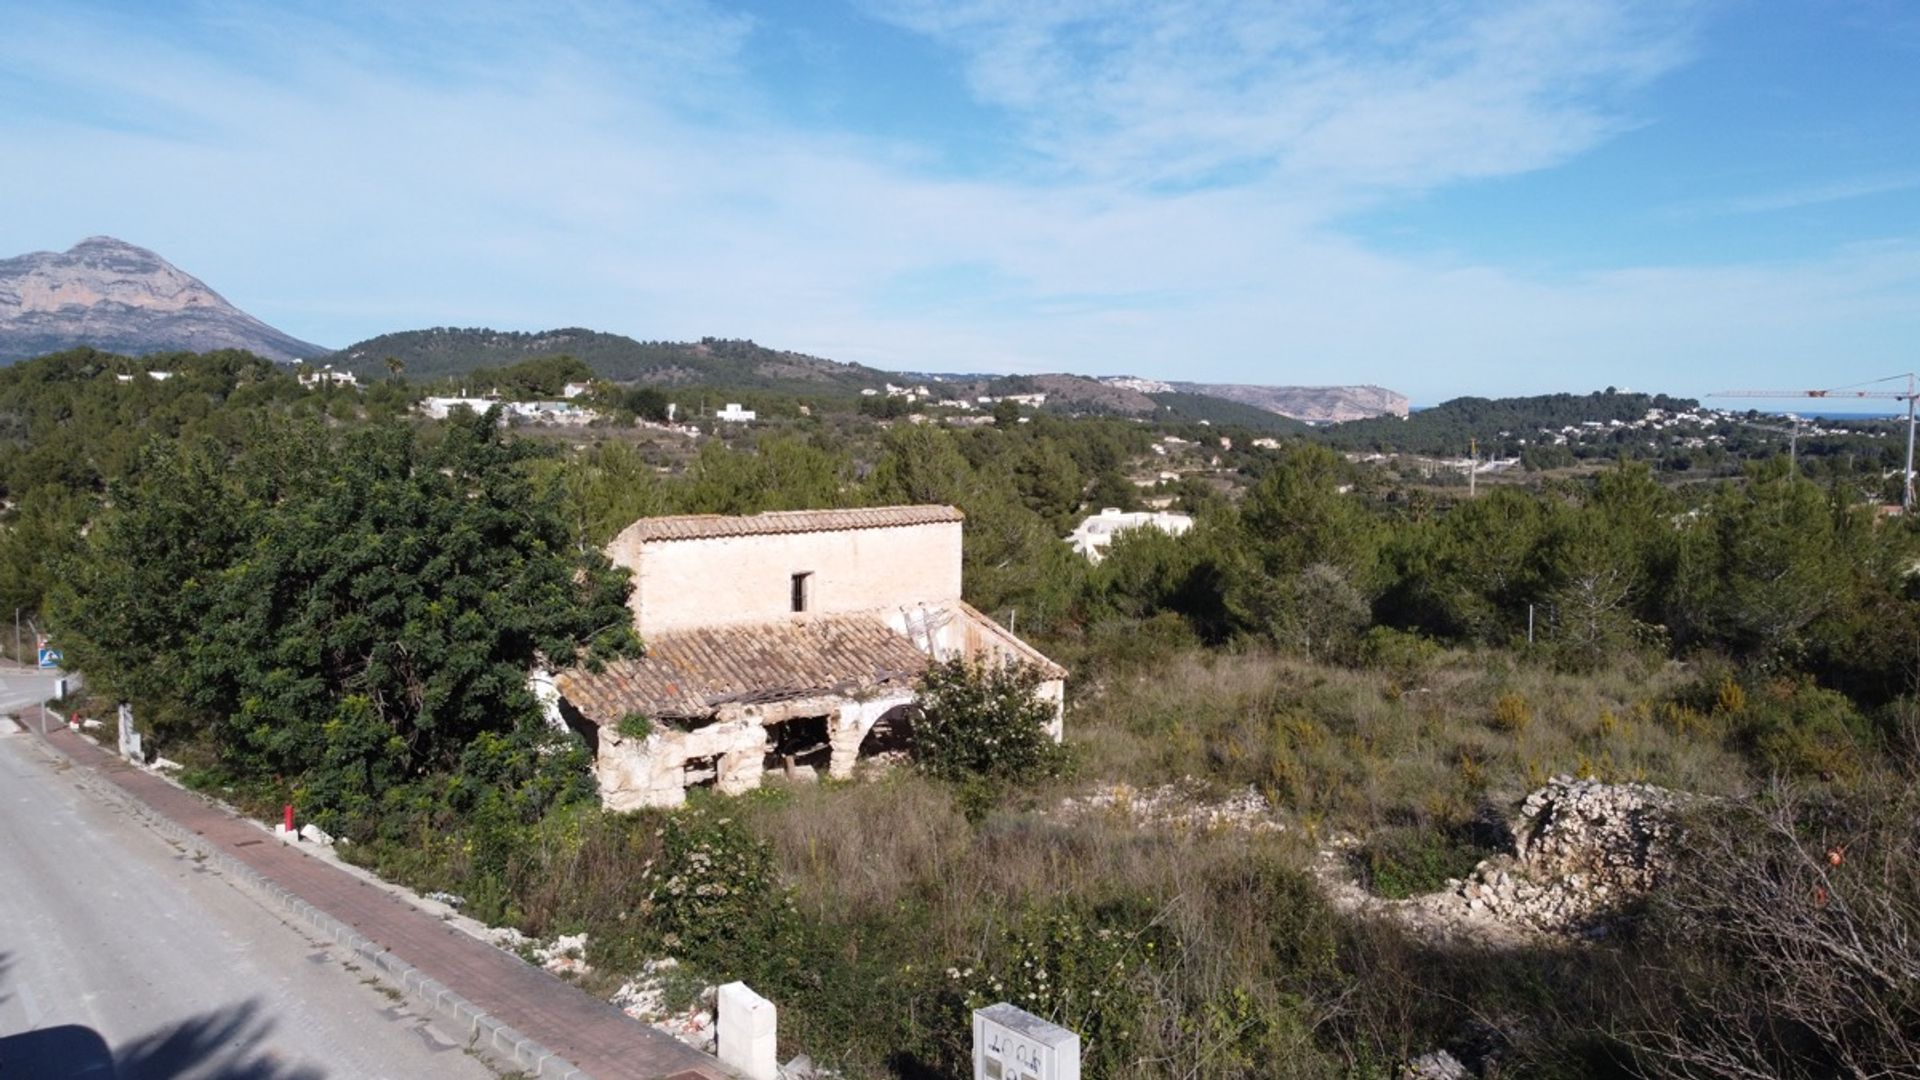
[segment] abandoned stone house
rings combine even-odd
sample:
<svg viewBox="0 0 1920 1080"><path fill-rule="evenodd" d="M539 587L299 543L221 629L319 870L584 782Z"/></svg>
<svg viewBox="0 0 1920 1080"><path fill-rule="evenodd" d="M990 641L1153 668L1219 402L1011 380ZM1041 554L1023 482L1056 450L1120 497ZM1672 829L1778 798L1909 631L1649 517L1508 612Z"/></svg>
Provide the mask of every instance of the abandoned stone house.
<svg viewBox="0 0 1920 1080"><path fill-rule="evenodd" d="M634 588L629 602L644 655L608 664L601 672L572 668L554 679L559 714L596 748L595 770L603 802L613 810L679 805L691 786L711 785L728 794L755 788L770 769L797 778L850 776L861 758L906 748L916 679L932 661L962 657L990 665L1016 662L1037 665L1044 679L1038 693L1055 707L1050 733L1059 740L1065 670L961 599L962 513L949 506L898 506L847 510L779 512L747 516L693 515L640 519L617 536L606 550L614 563L632 570Z"/></svg>

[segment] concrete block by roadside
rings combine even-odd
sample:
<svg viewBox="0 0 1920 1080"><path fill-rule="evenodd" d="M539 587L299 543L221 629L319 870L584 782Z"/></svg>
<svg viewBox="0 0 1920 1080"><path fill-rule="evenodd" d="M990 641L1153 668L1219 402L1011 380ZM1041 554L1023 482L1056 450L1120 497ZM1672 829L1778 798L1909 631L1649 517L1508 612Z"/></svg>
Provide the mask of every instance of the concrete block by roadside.
<svg viewBox="0 0 1920 1080"><path fill-rule="evenodd" d="M720 986L717 992L717 1048L721 1063L736 1069L749 1080L777 1080L779 1068L777 1057L777 1013L774 1005L739 981Z"/></svg>

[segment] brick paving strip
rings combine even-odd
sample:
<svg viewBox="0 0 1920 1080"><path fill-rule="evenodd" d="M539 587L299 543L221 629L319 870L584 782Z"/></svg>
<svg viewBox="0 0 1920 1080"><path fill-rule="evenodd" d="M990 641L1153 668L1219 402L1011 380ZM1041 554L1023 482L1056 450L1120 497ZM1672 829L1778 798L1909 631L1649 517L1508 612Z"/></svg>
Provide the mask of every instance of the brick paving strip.
<svg viewBox="0 0 1920 1080"><path fill-rule="evenodd" d="M724 1080L731 1075L716 1060L630 1018L615 1007L546 972L446 924L434 916L291 845L275 842L258 826L104 750L49 714L48 744L145 808L150 823L203 853L223 869L248 882L323 935L369 959L423 1008L533 1076L578 1080ZM41 729L41 716L22 716L22 726L35 733Z"/></svg>

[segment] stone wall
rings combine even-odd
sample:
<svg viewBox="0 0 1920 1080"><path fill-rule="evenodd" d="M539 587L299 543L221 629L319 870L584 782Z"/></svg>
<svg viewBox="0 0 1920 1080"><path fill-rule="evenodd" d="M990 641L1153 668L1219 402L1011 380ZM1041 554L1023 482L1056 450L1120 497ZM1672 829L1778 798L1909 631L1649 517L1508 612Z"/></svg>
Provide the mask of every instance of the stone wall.
<svg viewBox="0 0 1920 1080"><path fill-rule="evenodd" d="M680 628L766 622L791 618L792 575L808 573L808 613L829 615L890 609L911 604L940 604L961 599L962 525L958 520L911 525L810 532L643 541L625 532L606 548L613 563L633 569L635 587L629 600L640 636Z"/></svg>
<svg viewBox="0 0 1920 1080"><path fill-rule="evenodd" d="M916 700L912 689L900 689L858 698L821 697L761 705L742 705L723 708L716 719L688 731L662 723L643 739L621 734L614 726L600 727L595 772L604 807L616 811L683 805L690 780L690 766L702 775L691 778L694 783L711 783L721 794L740 794L762 784L778 725L825 716L828 751L827 775L838 780L852 776L864 741L877 722L892 710ZM806 775L819 778L809 767Z"/></svg>
<svg viewBox="0 0 1920 1080"><path fill-rule="evenodd" d="M1676 812L1687 796L1647 784L1611 784L1560 776L1526 797L1512 826L1515 848L1482 861L1465 879L1451 880L1443 890L1401 901L1387 901L1370 896L1338 871L1345 854L1338 846L1325 854L1323 878L1340 906L1379 911L1430 937L1514 943L1531 938L1604 935L1620 909L1655 886L1669 866L1680 839Z"/></svg>
<svg viewBox="0 0 1920 1080"><path fill-rule="evenodd" d="M1609 784L1560 776L1527 797L1514 824L1515 851L1482 862L1471 875L1428 903L1441 916L1493 921L1523 932L1586 935L1604 933L1607 919L1625 904L1652 888L1670 864L1678 833L1673 811L1681 800L1680 794L1646 784Z"/></svg>

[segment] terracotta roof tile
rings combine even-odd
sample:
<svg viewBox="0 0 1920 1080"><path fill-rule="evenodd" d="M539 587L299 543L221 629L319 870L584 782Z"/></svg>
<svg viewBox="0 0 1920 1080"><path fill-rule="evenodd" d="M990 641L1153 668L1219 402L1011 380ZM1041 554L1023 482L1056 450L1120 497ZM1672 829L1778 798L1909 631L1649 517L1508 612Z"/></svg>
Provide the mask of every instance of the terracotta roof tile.
<svg viewBox="0 0 1920 1080"><path fill-rule="evenodd" d="M925 669L928 658L910 641L870 615L816 617L789 623L763 623L673 631L650 638L644 657L616 661L597 674L578 668L561 673L556 681L561 694L595 724L613 723L631 711L654 717L700 717L727 703L769 701L827 693L847 694L878 685L907 685Z"/></svg>
<svg viewBox="0 0 1920 1080"><path fill-rule="evenodd" d="M963 514L956 507L940 505L907 505L899 506L825 510L780 511L744 516L716 515L680 515L639 519L623 533L644 541L707 539L720 537L865 529L963 521Z"/></svg>

